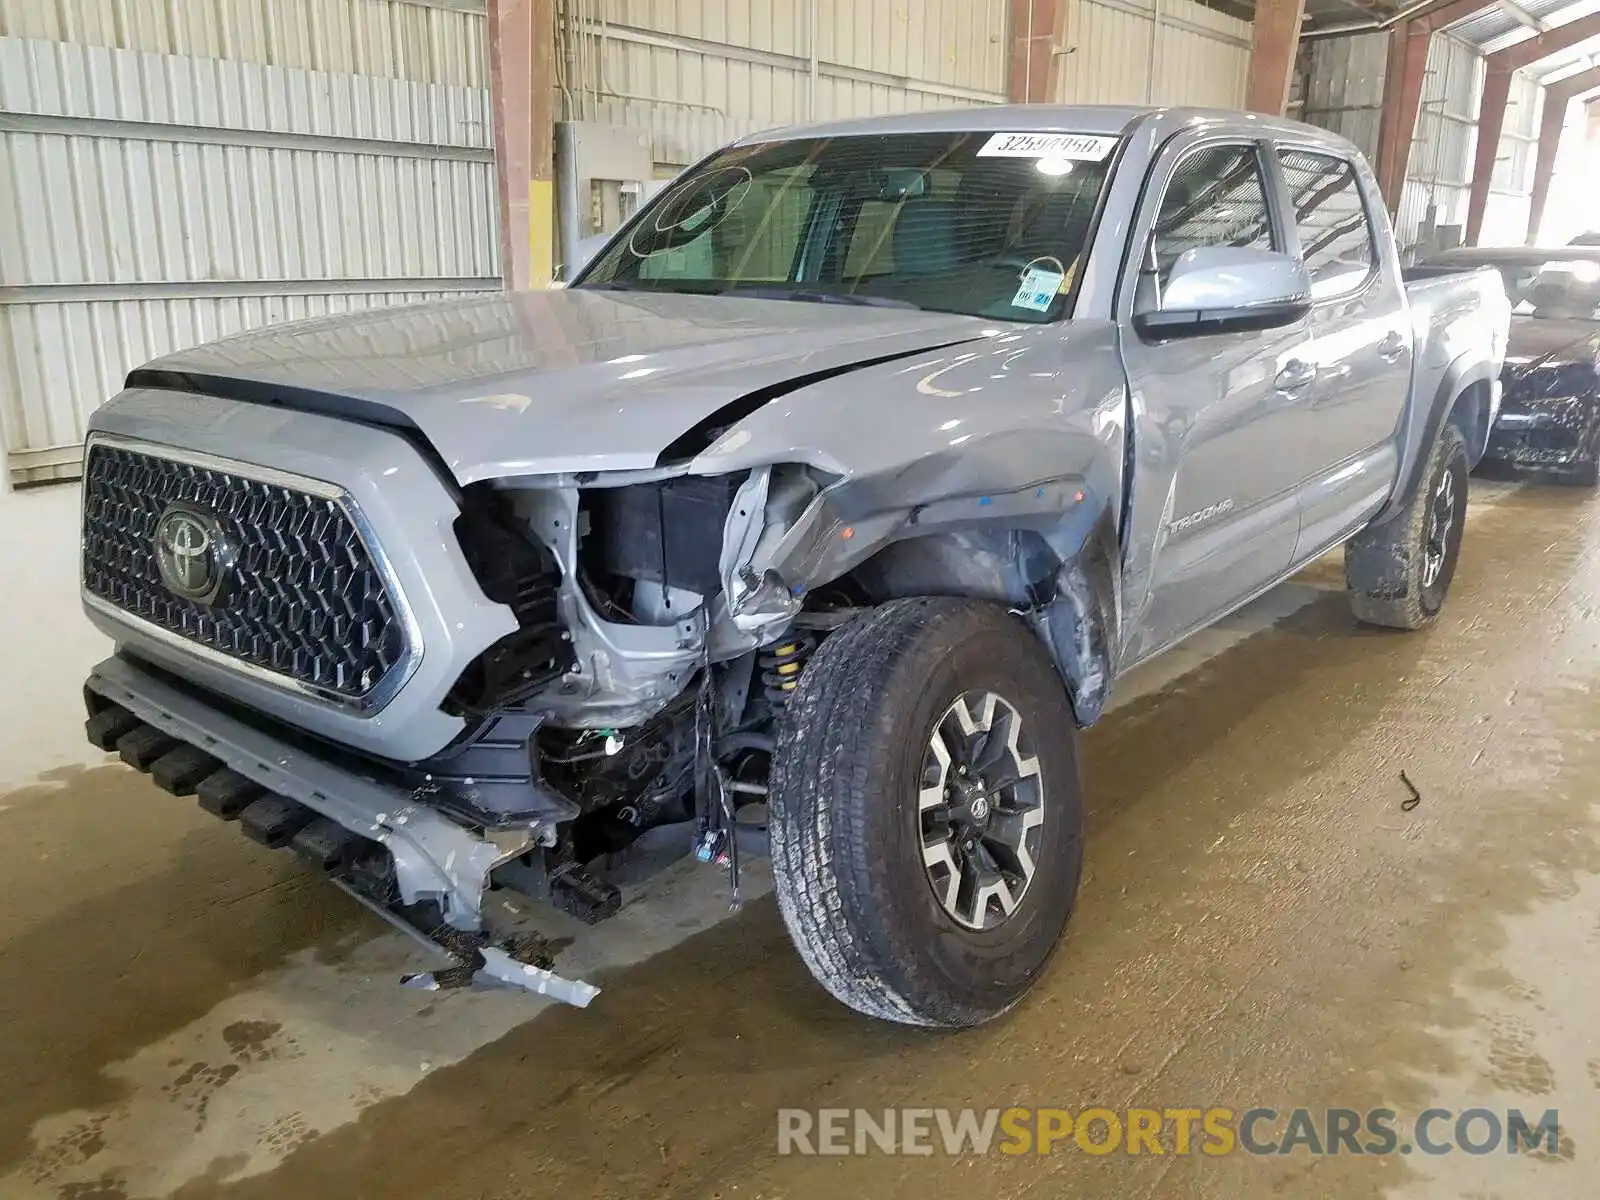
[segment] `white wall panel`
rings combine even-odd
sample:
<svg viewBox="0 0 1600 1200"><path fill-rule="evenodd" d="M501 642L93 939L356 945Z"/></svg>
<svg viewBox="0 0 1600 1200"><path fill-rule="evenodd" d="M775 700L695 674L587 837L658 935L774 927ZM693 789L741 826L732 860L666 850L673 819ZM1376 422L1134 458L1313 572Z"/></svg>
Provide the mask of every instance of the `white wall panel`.
<svg viewBox="0 0 1600 1200"><path fill-rule="evenodd" d="M775 0L754 5L746 0L562 0L563 57L562 106L566 117L648 127L653 133L654 157L663 170L687 164L735 136L798 122L1004 101L1007 51L1006 0L814 0Z"/></svg>
<svg viewBox="0 0 1600 1200"><path fill-rule="evenodd" d="M159 53L253 62L269 65L487 88L486 23L482 13L406 0L0 0L0 36L41 39Z"/></svg>
<svg viewBox="0 0 1600 1200"><path fill-rule="evenodd" d="M1454 36L1438 35L1430 42L1417 127L1410 151L1405 182L1395 226L1403 250L1427 240L1431 226L1465 226L1476 145L1478 107L1485 77L1481 49ZM1351 138L1371 159L1376 154L1387 61L1388 35L1381 33L1313 42L1304 93L1305 119ZM1543 90L1532 80L1520 75L1512 78L1480 243L1522 242L1528 211Z"/></svg>
<svg viewBox="0 0 1600 1200"><path fill-rule="evenodd" d="M900 77L910 91L928 82L1002 93L1008 53L1005 0L816 0L814 16L810 0L580 0L567 6L575 16L622 31L650 31L723 46L807 58L814 21L820 62Z"/></svg>
<svg viewBox="0 0 1600 1200"><path fill-rule="evenodd" d="M459 288L448 291L396 291L175 299L0 304L0 416L7 429L24 431L29 440L13 454L17 481L68 478L78 474L77 460L87 418L102 400L118 391L130 367L172 351L260 326L389 304L410 303L461 295ZM481 285L498 291L498 280Z"/></svg>
<svg viewBox="0 0 1600 1200"><path fill-rule="evenodd" d="M889 4L878 0L818 0L819 55L828 61L915 79L1003 94L1008 57L1005 0L898 0ZM789 0L794 7L801 7L797 0Z"/></svg>
<svg viewBox="0 0 1600 1200"><path fill-rule="evenodd" d="M1158 104L1236 107L1243 105L1250 25L1187 0L1116 0L1068 0L1065 51L1058 66L1058 98L1062 103ZM1152 29L1158 30L1152 46Z"/></svg>
<svg viewBox="0 0 1600 1200"><path fill-rule="evenodd" d="M1311 43L1309 78L1305 82L1302 117L1309 122L1333 131L1353 141L1370 160L1376 160L1387 65L1388 34L1378 33L1320 40Z"/></svg>
<svg viewBox="0 0 1600 1200"><path fill-rule="evenodd" d="M357 75L36 38L0 37L0 213L0 373L0 437L19 479L49 476L80 440L87 414L116 389L127 369L157 354L271 321L434 295L499 288L497 214L487 89L385 76Z"/></svg>

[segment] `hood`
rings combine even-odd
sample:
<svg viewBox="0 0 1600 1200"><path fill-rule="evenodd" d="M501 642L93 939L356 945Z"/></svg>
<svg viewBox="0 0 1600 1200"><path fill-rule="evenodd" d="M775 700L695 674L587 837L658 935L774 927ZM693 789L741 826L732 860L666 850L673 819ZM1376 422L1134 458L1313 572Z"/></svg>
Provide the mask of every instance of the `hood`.
<svg viewBox="0 0 1600 1200"><path fill-rule="evenodd" d="M651 468L681 438L742 416L769 399L833 374L994 334L996 322L985 318L849 305L656 293L590 291L581 288L493 295L327 317L255 331L161 358L130 374L129 387L163 387L331 412L420 430L461 484L498 476Z"/></svg>
<svg viewBox="0 0 1600 1200"><path fill-rule="evenodd" d="M1600 322L1572 319L1523 316L1512 317L1506 363L1506 373L1509 378L1519 378L1539 368L1574 362L1592 363L1600 346Z"/></svg>

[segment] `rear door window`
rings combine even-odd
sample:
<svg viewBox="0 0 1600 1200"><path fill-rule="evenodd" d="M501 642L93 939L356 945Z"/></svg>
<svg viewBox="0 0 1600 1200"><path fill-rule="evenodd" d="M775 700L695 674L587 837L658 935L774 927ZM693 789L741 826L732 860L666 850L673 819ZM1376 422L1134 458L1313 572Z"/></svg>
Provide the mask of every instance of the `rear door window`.
<svg viewBox="0 0 1600 1200"><path fill-rule="evenodd" d="M1375 264L1373 233L1352 163L1340 157L1298 150L1283 150L1280 157L1305 265L1311 280L1313 299L1329 298L1361 287Z"/></svg>

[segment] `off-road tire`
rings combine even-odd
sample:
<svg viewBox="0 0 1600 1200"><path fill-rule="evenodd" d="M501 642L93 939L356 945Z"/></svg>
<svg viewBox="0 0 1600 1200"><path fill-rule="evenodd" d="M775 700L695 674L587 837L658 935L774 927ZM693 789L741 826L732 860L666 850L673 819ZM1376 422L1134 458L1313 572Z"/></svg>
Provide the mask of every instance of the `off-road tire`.
<svg viewBox="0 0 1600 1200"><path fill-rule="evenodd" d="M769 799L769 825L778 904L789 933L810 971L836 999L863 1013L894 1022L948 1028L969 1027L998 1017L1017 1004L1038 977L1058 944L1075 902L1082 865L1083 815L1073 714L1061 680L1037 636L1000 604L924 597L887 603L827 637L807 666L781 720ZM955 921L940 903L924 867L918 793L923 761L935 724L957 698L973 689L990 689L1012 705L1029 734L1042 779L1042 841L1033 876L1013 912L996 927L976 931Z"/></svg>
<svg viewBox="0 0 1600 1200"><path fill-rule="evenodd" d="M1465 443L1457 427L1446 422L1435 441L1418 488L1403 510L1381 523L1367 527L1348 542L1345 549L1346 583L1355 617L1363 623L1412 631L1432 624L1441 610L1457 565L1466 509L1469 467ZM1453 490L1453 519L1443 543L1443 563L1433 581L1426 583L1425 554L1428 545L1430 508L1440 499L1447 478Z"/></svg>

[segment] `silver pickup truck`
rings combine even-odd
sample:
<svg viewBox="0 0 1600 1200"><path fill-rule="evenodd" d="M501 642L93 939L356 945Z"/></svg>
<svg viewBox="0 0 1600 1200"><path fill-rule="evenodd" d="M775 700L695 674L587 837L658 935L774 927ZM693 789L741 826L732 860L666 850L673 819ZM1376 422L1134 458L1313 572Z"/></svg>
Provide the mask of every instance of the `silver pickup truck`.
<svg viewBox="0 0 1600 1200"><path fill-rule="evenodd" d="M1349 143L1316 128L1236 113L1174 109L997 107L812 126L747 137L692 167L635 217L564 288L332 317L245 334L144 365L94 417L84 460L83 593L89 615L118 645L86 682L89 738L269 846L292 846L365 905L442 946L454 963L423 984L497 980L586 1004L595 991L487 917L486 891L509 887L596 922L624 900L608 866L662 835L737 890L741 853L770 852L780 912L804 961L834 997L875 1017L946 1028L982 1023L1015 1005L1047 963L1076 901L1085 833L1075 735L1098 719L1117 678L1341 544L1356 618L1413 630L1437 617L1457 563L1469 477L1495 415L1510 310L1493 270L1406 285L1371 170Z"/></svg>

